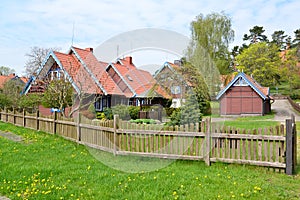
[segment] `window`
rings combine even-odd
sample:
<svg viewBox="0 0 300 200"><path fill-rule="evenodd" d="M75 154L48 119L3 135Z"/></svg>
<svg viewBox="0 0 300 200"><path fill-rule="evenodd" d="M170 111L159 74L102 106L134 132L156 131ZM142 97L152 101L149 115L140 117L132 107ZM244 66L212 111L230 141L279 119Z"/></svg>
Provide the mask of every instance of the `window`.
<svg viewBox="0 0 300 200"><path fill-rule="evenodd" d="M181 89L180 86L172 86L171 89L171 93L174 94L180 94L181 93Z"/></svg>
<svg viewBox="0 0 300 200"><path fill-rule="evenodd" d="M241 76L234 84L234 86L248 86L248 84Z"/></svg>
<svg viewBox="0 0 300 200"><path fill-rule="evenodd" d="M127 77L129 81L133 81L133 80L128 74Z"/></svg>
<svg viewBox="0 0 300 200"><path fill-rule="evenodd" d="M108 98L105 96L104 96L97 98L97 99L94 104L95 110L98 111L103 111L104 108L109 107L109 105Z"/></svg>

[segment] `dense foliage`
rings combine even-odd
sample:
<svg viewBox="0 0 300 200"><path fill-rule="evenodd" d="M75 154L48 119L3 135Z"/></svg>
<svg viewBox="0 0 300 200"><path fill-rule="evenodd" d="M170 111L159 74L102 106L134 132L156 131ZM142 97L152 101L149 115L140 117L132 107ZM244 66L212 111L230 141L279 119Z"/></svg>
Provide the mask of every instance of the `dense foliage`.
<svg viewBox="0 0 300 200"><path fill-rule="evenodd" d="M269 44L265 42L260 42L251 45L240 54L236 58L236 65L238 70L244 72L249 75L253 75L254 78L261 84L265 86L271 86L279 83L280 77L279 68L280 70L281 60L277 48L277 46L273 44Z"/></svg>

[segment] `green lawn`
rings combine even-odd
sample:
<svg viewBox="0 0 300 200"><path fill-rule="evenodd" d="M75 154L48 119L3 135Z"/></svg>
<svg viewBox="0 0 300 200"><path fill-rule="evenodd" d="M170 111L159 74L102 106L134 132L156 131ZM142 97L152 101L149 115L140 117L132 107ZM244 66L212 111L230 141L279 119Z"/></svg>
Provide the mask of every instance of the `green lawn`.
<svg viewBox="0 0 300 200"><path fill-rule="evenodd" d="M140 158L136 157L115 157L108 153L99 152L102 158L95 159L95 153L91 153L87 148L57 136L18 127L0 122L0 130L13 132L24 137L24 142L16 142L0 137L0 194L7 196L12 199L229 199L233 198L240 199L300 199L300 176L290 176L270 171L264 168L240 165L231 165L216 163L209 167L202 162L192 161L176 161L172 162L165 160ZM125 168L138 165L146 168L145 173L140 169L135 173L127 173L109 167L99 161L104 157L108 158L119 167L123 164ZM146 172L150 166L154 167L151 172ZM125 163L129 160L134 163Z"/></svg>
<svg viewBox="0 0 300 200"><path fill-rule="evenodd" d="M274 118L274 113L263 116L257 116L241 117L237 118L234 120L228 120L224 122L224 125L241 129L255 129L269 127L275 126L281 124L278 122L270 120Z"/></svg>

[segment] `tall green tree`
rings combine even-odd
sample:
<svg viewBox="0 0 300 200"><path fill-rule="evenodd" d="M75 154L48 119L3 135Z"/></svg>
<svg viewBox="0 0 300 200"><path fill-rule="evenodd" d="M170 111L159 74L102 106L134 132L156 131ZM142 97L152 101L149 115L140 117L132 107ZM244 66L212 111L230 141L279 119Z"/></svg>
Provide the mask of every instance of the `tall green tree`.
<svg viewBox="0 0 300 200"><path fill-rule="evenodd" d="M298 61L297 54L297 50L296 48L292 48L292 49L287 50L284 52L285 54L283 58L282 59L282 64L280 70L283 81L285 81L289 83L290 87L290 91L291 93L293 89L299 89L300 87L300 69L297 65Z"/></svg>
<svg viewBox="0 0 300 200"><path fill-rule="evenodd" d="M192 39L188 48L187 55L188 61L200 71L203 76L212 96L216 93L219 89L217 87L219 78L219 74L227 74L230 70L230 53L228 49L229 45L234 39L234 30L233 32L230 18L223 13L213 13L206 16L204 16L201 14L191 23Z"/></svg>
<svg viewBox="0 0 300 200"><path fill-rule="evenodd" d="M273 43L277 45L280 51L281 50L285 50L287 46L286 41L286 40L288 36L288 35L283 34L285 33L285 32L281 30L277 31L273 31L275 32L271 35L272 39L271 43Z"/></svg>
<svg viewBox="0 0 300 200"><path fill-rule="evenodd" d="M249 41L251 44L261 42L268 42L267 36L264 33L265 31L262 26L254 26L253 28L249 30L250 34L244 34L244 36L243 40L245 41Z"/></svg>
<svg viewBox="0 0 300 200"><path fill-rule="evenodd" d="M299 61L300 59L300 29L298 29L294 31L294 39L293 39L291 47L294 48L296 48L296 53Z"/></svg>
<svg viewBox="0 0 300 200"><path fill-rule="evenodd" d="M189 82L192 86L188 94L185 94L190 98L194 97L196 101L198 106L197 111L198 109L201 114L210 114L210 102L209 104L210 98L209 91L206 83L203 77L197 68L190 63L183 60L183 65L180 69L180 71L185 79Z"/></svg>
<svg viewBox="0 0 300 200"><path fill-rule="evenodd" d="M294 31L294 35L295 33L294 38L292 42L293 46L294 47L299 47L300 45L300 29L298 29Z"/></svg>
<svg viewBox="0 0 300 200"><path fill-rule="evenodd" d="M280 58L277 46L273 44L264 42L260 42L251 45L240 54L236 58L236 65L239 70L244 72L249 75L253 75L253 76L261 85L266 86L273 86L279 83L280 79L279 67L281 66L281 58Z"/></svg>

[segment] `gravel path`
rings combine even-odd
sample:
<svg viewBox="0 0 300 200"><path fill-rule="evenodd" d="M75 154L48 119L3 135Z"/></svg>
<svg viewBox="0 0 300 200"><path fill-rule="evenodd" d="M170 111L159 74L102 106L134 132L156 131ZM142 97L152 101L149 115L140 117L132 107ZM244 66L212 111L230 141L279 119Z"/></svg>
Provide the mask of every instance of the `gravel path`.
<svg viewBox="0 0 300 200"><path fill-rule="evenodd" d="M288 100L284 99L277 99L279 100L275 100L275 101L271 106L273 111L275 111L275 118L273 118L277 121L285 122L285 119L290 118L292 113L293 115L294 113L296 121L300 121L300 116L298 112L293 109Z"/></svg>

